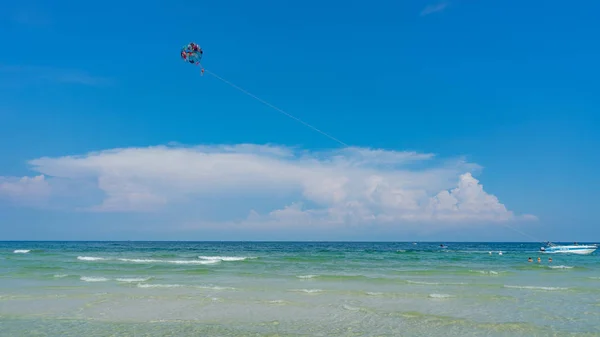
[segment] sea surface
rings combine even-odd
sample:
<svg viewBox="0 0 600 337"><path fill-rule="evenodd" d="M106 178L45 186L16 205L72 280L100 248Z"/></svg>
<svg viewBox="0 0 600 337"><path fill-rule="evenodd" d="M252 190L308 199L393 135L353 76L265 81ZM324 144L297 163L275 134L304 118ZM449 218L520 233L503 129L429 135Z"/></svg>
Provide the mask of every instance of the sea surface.
<svg viewBox="0 0 600 337"><path fill-rule="evenodd" d="M447 243L448 249L440 249L440 243L242 242L0 242L0 336L387 336L600 336L600 257L598 252L585 256L539 253L540 243Z"/></svg>

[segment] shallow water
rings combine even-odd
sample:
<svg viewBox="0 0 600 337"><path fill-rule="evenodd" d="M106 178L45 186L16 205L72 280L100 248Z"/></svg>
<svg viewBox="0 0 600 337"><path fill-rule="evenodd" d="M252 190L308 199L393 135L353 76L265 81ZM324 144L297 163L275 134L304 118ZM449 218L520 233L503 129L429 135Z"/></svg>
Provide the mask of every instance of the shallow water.
<svg viewBox="0 0 600 337"><path fill-rule="evenodd" d="M598 252L588 256L538 254L540 244L518 243L455 243L441 250L438 243L272 243L243 242L237 243L193 242L0 242L0 336L426 336L600 336L600 260ZM535 262L538 256L542 257L542 263ZM526 262L532 256L534 263Z"/></svg>

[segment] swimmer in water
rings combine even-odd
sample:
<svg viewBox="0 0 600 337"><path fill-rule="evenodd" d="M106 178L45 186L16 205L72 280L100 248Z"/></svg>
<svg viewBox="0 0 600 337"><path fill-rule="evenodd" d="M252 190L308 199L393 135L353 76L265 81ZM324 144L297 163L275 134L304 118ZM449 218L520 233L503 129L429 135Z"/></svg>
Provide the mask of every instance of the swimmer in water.
<svg viewBox="0 0 600 337"><path fill-rule="evenodd" d="M552 261L552 258L551 257L548 259L549 263L553 262Z"/></svg>
<svg viewBox="0 0 600 337"><path fill-rule="evenodd" d="M539 263L541 263L541 259L539 256L537 259L538 264Z"/></svg>
<svg viewBox="0 0 600 337"><path fill-rule="evenodd" d="M528 262L532 262L533 261L531 257L529 257L528 260Z"/></svg>

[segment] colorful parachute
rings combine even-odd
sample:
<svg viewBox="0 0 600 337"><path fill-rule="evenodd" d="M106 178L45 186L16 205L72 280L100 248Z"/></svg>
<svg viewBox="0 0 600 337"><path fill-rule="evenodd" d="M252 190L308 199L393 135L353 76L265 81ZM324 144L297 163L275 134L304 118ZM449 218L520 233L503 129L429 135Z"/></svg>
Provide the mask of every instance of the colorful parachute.
<svg viewBox="0 0 600 337"><path fill-rule="evenodd" d="M200 61L201 61L203 55L203 51L199 45L193 42L192 42L182 48L180 54L181 58L185 61L196 65L201 65ZM204 71L204 69L202 69L202 74Z"/></svg>

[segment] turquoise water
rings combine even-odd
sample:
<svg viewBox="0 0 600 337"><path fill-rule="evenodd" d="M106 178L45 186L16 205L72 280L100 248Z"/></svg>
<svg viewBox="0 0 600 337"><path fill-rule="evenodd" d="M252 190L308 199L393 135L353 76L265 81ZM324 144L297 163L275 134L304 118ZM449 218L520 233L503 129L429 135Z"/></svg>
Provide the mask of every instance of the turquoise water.
<svg viewBox="0 0 600 337"><path fill-rule="evenodd" d="M540 244L520 243L448 243L448 249L439 249L439 243L300 243L136 242L0 242L0 336L436 336L600 336L600 260L598 252L588 256L538 254Z"/></svg>

